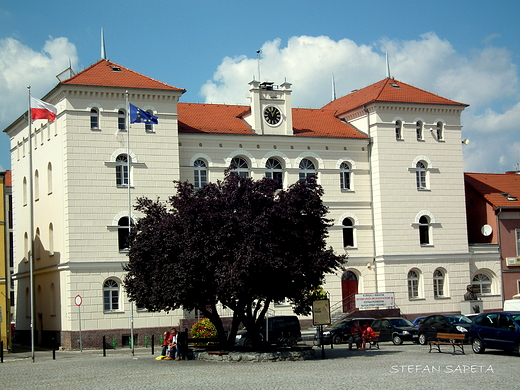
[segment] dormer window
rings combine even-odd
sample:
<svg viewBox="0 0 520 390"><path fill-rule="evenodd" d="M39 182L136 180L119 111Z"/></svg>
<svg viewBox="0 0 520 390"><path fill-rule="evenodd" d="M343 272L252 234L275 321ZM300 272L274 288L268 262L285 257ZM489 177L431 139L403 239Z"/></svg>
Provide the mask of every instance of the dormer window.
<svg viewBox="0 0 520 390"><path fill-rule="evenodd" d="M508 193L501 193L501 195L509 201L518 201L518 198L517 197L512 195Z"/></svg>
<svg viewBox="0 0 520 390"><path fill-rule="evenodd" d="M111 66L111 70L114 72L121 72L121 68L118 66Z"/></svg>

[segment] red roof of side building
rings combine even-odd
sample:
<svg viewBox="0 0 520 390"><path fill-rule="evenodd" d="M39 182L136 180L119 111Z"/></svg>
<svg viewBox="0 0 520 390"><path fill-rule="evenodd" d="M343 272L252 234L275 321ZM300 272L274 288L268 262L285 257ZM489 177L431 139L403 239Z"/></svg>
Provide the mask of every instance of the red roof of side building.
<svg viewBox="0 0 520 390"><path fill-rule="evenodd" d="M355 91L347 95L337 99L327 104L322 108L335 110L337 115L350 111L371 103L378 102L385 102L419 104L459 105L465 107L469 105L444 98L437 95L412 86L391 78L386 78L365 88Z"/></svg>
<svg viewBox="0 0 520 390"><path fill-rule="evenodd" d="M201 104L191 103L178 103L178 117L179 133L202 133L248 135L256 135L244 118L250 115L250 107L238 105ZM292 109L294 136L349 138L368 139L367 135L359 131L351 125L343 122L334 117L334 111L321 109Z"/></svg>
<svg viewBox="0 0 520 390"><path fill-rule="evenodd" d="M185 90L180 88L174 87L141 74L119 65L111 61L102 59L70 78L60 84L69 85L102 86L107 87L135 88L144 89L169 90L185 92Z"/></svg>
<svg viewBox="0 0 520 390"><path fill-rule="evenodd" d="M520 208L520 174L515 174L515 172L503 174L479 173L465 173L464 175L466 184L470 185L479 193L495 208Z"/></svg>

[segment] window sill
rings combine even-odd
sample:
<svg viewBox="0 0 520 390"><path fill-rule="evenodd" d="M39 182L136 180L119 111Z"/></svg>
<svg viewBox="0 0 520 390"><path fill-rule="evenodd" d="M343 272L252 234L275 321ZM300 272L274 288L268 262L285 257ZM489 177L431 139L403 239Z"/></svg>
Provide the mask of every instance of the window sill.
<svg viewBox="0 0 520 390"><path fill-rule="evenodd" d="M358 247L356 246L345 246L344 249L345 251L354 249L358 249Z"/></svg>
<svg viewBox="0 0 520 390"><path fill-rule="evenodd" d="M432 191L428 188L417 188L417 191L431 192Z"/></svg>
<svg viewBox="0 0 520 390"><path fill-rule="evenodd" d="M121 310L112 310L106 311L106 310L102 313L107 314L121 314L125 312Z"/></svg>
<svg viewBox="0 0 520 390"><path fill-rule="evenodd" d="M424 301L427 299L418 297L416 298L409 298L409 301Z"/></svg>
<svg viewBox="0 0 520 390"><path fill-rule="evenodd" d="M432 244L420 244L421 247L425 247L427 248L434 247L434 245Z"/></svg>
<svg viewBox="0 0 520 390"><path fill-rule="evenodd" d="M346 189L342 188L341 191L343 193L354 193L355 191L351 189Z"/></svg>
<svg viewBox="0 0 520 390"><path fill-rule="evenodd" d="M452 298L448 296L447 296L434 296L434 299L437 300L448 300Z"/></svg>

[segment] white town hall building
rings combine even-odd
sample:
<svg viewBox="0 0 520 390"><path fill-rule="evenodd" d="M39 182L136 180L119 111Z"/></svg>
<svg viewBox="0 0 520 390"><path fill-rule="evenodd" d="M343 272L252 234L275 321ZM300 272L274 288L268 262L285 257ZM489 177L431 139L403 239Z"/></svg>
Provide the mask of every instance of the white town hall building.
<svg viewBox="0 0 520 390"><path fill-rule="evenodd" d="M184 90L152 79L104 59L59 84L41 99L58 107L56 122L37 120L31 125L32 167L30 163L28 122L24 114L4 130L11 141L14 226L15 234L16 327L20 334L28 334L30 327L30 265L31 209L34 214L34 325L39 343L46 344L53 337L66 349L78 349L80 309L83 346L99 348L103 334L120 345L129 341L131 315L137 344L143 344L146 336L160 333L195 314L179 310L169 313L151 313L131 306L122 285L127 255L124 245L129 221L140 217L127 206L140 196L166 200L174 191L173 180L190 181L197 186L223 178L224 171L232 165L242 174L257 179L266 176L276 178L284 188L309 174L317 174L334 225L329 231L329 243L338 254L349 254L344 269L326 277L324 288L330 293L331 303L346 312L354 306L351 299L353 293L394 293L395 305L407 316L436 312L459 312L467 284L486 284L482 297L486 309L499 308L503 302L498 248L469 247L467 239L460 116L466 105L432 94L389 77L315 109L292 108L290 84L249 82L251 106L180 103ZM133 124L126 130L126 93L130 103L158 117L158 125ZM279 304L274 307L275 314L290 314L290 306ZM32 174L33 206L29 194ZM76 306L78 294L82 299L80 307Z"/></svg>

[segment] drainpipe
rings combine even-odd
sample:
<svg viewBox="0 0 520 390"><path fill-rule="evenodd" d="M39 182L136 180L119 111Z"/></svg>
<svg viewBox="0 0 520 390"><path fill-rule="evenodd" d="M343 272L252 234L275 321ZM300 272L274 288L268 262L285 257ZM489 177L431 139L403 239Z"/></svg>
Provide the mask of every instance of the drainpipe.
<svg viewBox="0 0 520 390"><path fill-rule="evenodd" d="M500 222L500 215L502 211L502 207L498 207L498 212L496 215L497 236L497 240L499 248L500 266L501 275L500 273L501 280L501 284L502 302L502 306L503 308L503 303L505 299L505 291L503 274L504 272L503 260L502 251L501 241Z"/></svg>
<svg viewBox="0 0 520 390"><path fill-rule="evenodd" d="M378 280L377 269L375 258L376 246L375 229L374 200L373 188L373 184L372 153L372 146L373 144L371 134L370 114L368 109L363 105L363 109L367 116L367 132L369 137L369 141L367 149L368 153L369 167L370 191L370 197L371 211L373 231L373 253L374 255L373 260L375 281L375 285L376 293L379 292L378 284Z"/></svg>

